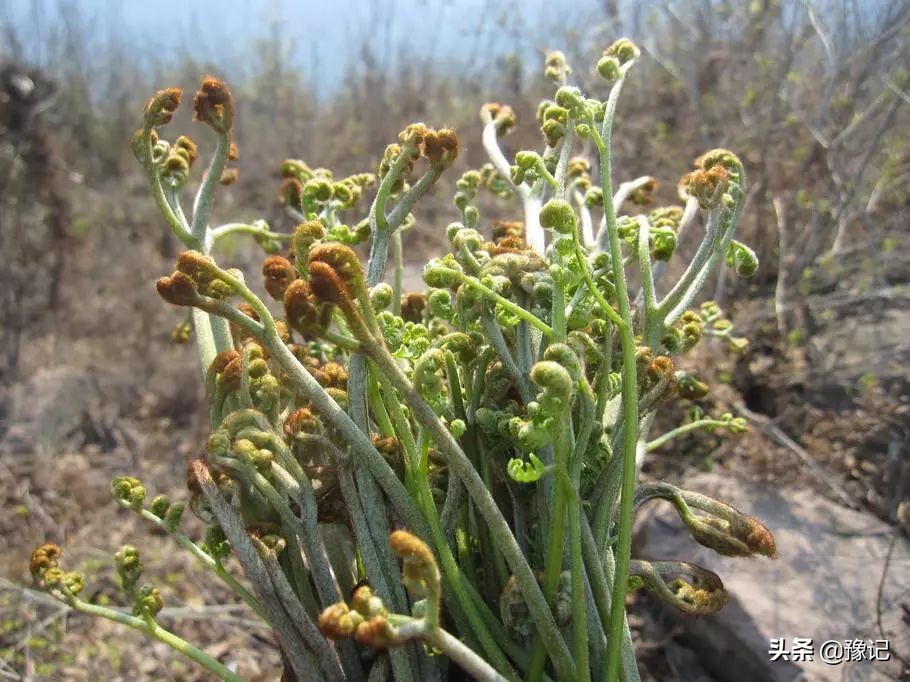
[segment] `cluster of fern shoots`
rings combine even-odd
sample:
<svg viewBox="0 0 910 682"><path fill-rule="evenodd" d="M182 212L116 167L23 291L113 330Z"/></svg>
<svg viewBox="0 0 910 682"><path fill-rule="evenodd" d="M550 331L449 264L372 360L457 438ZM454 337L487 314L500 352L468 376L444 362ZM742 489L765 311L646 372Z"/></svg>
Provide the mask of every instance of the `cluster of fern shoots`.
<svg viewBox="0 0 910 682"><path fill-rule="evenodd" d="M654 497L672 502L694 540L728 556L776 556L773 536L759 521L719 501L663 483L638 484L642 458L680 434L698 428L744 431L746 423L729 415L696 418L661 436L649 435L657 410L675 400L698 402L709 388L686 363L686 354L706 339L738 349L744 344L716 304L694 302L712 270L726 265L745 277L758 267L753 251L732 238L745 196L745 170L733 152L717 149L704 154L679 184L679 203L643 211L657 184L650 176L612 185L611 138L616 99L640 51L625 38L608 47L596 65L608 94L604 101L567 84L570 70L561 53L549 53L545 67L556 93L537 110L544 149L505 156L500 143L517 122L509 106L489 103L481 112L489 164L460 176L449 226L415 225L412 208L459 155L455 131L410 124L387 149L376 172L339 178L296 159L283 162L280 197L296 226L290 233L275 232L263 221L209 226L215 189L234 180L233 99L224 83L207 77L194 97L195 118L212 130L218 143L187 215L180 201L199 155L188 136L169 142L161 134L180 104L180 90L164 89L150 99L132 144L164 219L185 247L172 274L156 282L161 298L190 312L177 337L194 337L200 354L213 428L201 457L188 463L188 502L153 497L136 478L118 477L111 486L118 502L169 533L274 629L288 679L438 681L461 669L476 679L638 680L626 612L626 595L642 588L689 614L706 615L722 607L727 596L720 578L707 569L678 560L649 562L629 557L635 512ZM124 589L133 599L133 614L81 600L82 576L60 568L60 547L44 545L33 554L31 571L38 583L77 610L117 620L170 644L222 679L240 679L237 673L157 623L162 601L157 589L141 582L139 550L127 545L115 556ZM402 292L402 231L444 228L451 251L425 265L423 292ZM222 268L212 256L222 236L250 234L268 252L260 272L270 303L252 290L239 270ZM701 229L698 249L672 285L661 282L681 238ZM483 191L515 205L514 222L484 220L476 201ZM191 539L182 528L185 506L207 524L204 538ZM366 217L357 211L367 195L373 198ZM595 162L577 155L580 147L593 151Z"/></svg>

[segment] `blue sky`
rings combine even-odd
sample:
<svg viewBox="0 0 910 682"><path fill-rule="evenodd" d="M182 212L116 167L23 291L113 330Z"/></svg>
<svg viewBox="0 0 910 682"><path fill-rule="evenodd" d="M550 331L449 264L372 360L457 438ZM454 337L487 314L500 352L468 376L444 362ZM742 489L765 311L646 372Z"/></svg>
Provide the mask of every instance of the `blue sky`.
<svg viewBox="0 0 910 682"><path fill-rule="evenodd" d="M256 41L268 38L276 30L280 31L293 60L320 76L312 84L322 94L327 94L358 55L363 40L369 40L375 55L383 64L394 65L395 53L401 45L426 59L464 64L476 53L500 55L515 52L528 56L560 41L568 28L585 33L603 18L599 0L350 0L346 3L335 0L61 0L0 0L0 22L13 25L31 61L47 63L48 36L61 27L63 18L76 12L102 59L105 47L113 41L128 45L135 54L179 50L199 60L223 63L225 59L245 60Z"/></svg>

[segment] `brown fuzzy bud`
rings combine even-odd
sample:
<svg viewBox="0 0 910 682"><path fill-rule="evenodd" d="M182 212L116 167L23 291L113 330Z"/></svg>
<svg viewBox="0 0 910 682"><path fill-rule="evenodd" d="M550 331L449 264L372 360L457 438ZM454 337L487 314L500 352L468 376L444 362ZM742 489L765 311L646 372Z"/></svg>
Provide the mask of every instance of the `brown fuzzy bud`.
<svg viewBox="0 0 910 682"><path fill-rule="evenodd" d="M714 550L721 555L737 557L750 557L761 555L772 559L777 558L776 544L770 530L754 517L743 513L727 504L707 496L684 490L678 490L676 505L682 519L694 539L701 544Z"/></svg>
<svg viewBox="0 0 910 682"><path fill-rule="evenodd" d="M590 164L584 157L575 157L570 159L567 170L567 176L570 178L579 178L589 173L590 169Z"/></svg>
<svg viewBox="0 0 910 682"><path fill-rule="evenodd" d="M326 285L336 279L341 286L342 292L325 292L329 295L324 297L316 291L316 283L311 280L311 285L317 296L336 303L341 301L332 299L340 295L345 296L352 301L361 297L366 298L365 280L362 266L355 252L350 248L344 245L335 243L326 243L313 246L309 252L309 268L312 279L315 265L317 271L325 272L325 268L317 267L325 264L334 274L334 278L325 274L321 276Z"/></svg>
<svg viewBox="0 0 910 682"><path fill-rule="evenodd" d="M458 139L454 130L449 128L444 128L437 131L429 131L424 138L423 145L423 153L431 164L447 167L453 163L458 154L459 148Z"/></svg>
<svg viewBox="0 0 910 682"><path fill-rule="evenodd" d="M292 177L284 180L280 186L278 192L278 200L281 205L286 206L290 206L298 209L302 206L303 187L302 183L297 179Z"/></svg>
<svg viewBox="0 0 910 682"><path fill-rule="evenodd" d="M373 436L371 440L374 447L388 460L395 462L400 461L402 453L401 444L399 440L393 436L387 437Z"/></svg>
<svg viewBox="0 0 910 682"><path fill-rule="evenodd" d="M390 536L390 545L393 551L400 557L408 561L414 561L421 565L426 566L435 565L436 563L433 553L430 549L424 542L414 535L404 530L396 530Z"/></svg>
<svg viewBox="0 0 910 682"><path fill-rule="evenodd" d="M492 235L494 240L501 240L508 237L523 239L525 231L524 222L516 221L494 220L492 227Z"/></svg>
<svg viewBox="0 0 910 682"><path fill-rule="evenodd" d="M775 540L771 531L754 516L745 516L740 524L735 524L734 532L754 554L758 554L773 559L778 558L778 554Z"/></svg>
<svg viewBox="0 0 910 682"><path fill-rule="evenodd" d="M286 344L290 343L291 339L291 332L287 324L280 320L276 320L275 323L276 332L281 341Z"/></svg>
<svg viewBox="0 0 910 682"><path fill-rule="evenodd" d="M182 135L177 138L174 145L175 150L182 152L190 166L194 164L198 156L198 150L197 146L193 140L187 136Z"/></svg>
<svg viewBox="0 0 910 682"><path fill-rule="evenodd" d="M40 546L33 552L30 562L30 572L35 579L39 579L47 570L59 567L59 561L62 556L63 552L62 548L58 545L51 543L47 543Z"/></svg>
<svg viewBox="0 0 910 682"><path fill-rule="evenodd" d="M393 552L403 560L403 569L402 574L405 583L411 591L420 594L428 594L438 597L440 589L441 578L436 560L431 550L424 542L414 535L404 530L396 530L390 536L390 544Z"/></svg>
<svg viewBox="0 0 910 682"><path fill-rule="evenodd" d="M217 266L214 259L197 251L185 251L178 255L176 270L186 274L199 284L210 282L213 279Z"/></svg>
<svg viewBox="0 0 910 682"><path fill-rule="evenodd" d="M233 361L239 359L240 356L237 350L229 349L216 354L211 363L209 370L214 373L219 374L223 373L228 365Z"/></svg>
<svg viewBox="0 0 910 682"><path fill-rule="evenodd" d="M172 119L173 114L179 106L181 100L182 92L181 88L168 88L159 91L148 100L145 107L145 117L151 126L161 126L169 123Z"/></svg>
<svg viewBox="0 0 910 682"><path fill-rule="evenodd" d="M163 170L170 174L181 174L185 175L189 170L189 163L184 154L176 153L172 153L164 160Z"/></svg>
<svg viewBox="0 0 910 682"><path fill-rule="evenodd" d="M341 364L334 362L327 362L322 366L321 371L322 378L321 385L327 388L334 388L347 389L348 374L346 368Z"/></svg>
<svg viewBox="0 0 910 682"><path fill-rule="evenodd" d="M231 360L225 367L222 373L222 386L227 391L231 391L238 390L241 384L242 372L242 361L239 353L238 356Z"/></svg>
<svg viewBox="0 0 910 682"><path fill-rule="evenodd" d="M265 287L270 296L276 300L283 300L284 294L291 282L297 279L297 270L290 261L281 256L269 256L263 261L262 272L265 282Z"/></svg>
<svg viewBox="0 0 910 682"><path fill-rule="evenodd" d="M210 76L204 78L194 98L194 116L195 120L209 124L220 132L225 133L229 132L232 125L233 113L232 97L230 91L224 83L216 78Z"/></svg>
<svg viewBox="0 0 910 682"><path fill-rule="evenodd" d="M212 258L196 251L184 251L177 258L177 271L186 275L195 283L199 295L220 299L226 299L235 294L233 286L227 281L225 276Z"/></svg>
<svg viewBox="0 0 910 682"><path fill-rule="evenodd" d="M235 168L226 168L222 173L219 179L219 183L224 186L227 186L235 184L237 180L239 175L239 171Z"/></svg>
<svg viewBox="0 0 910 682"><path fill-rule="evenodd" d="M284 432L288 437L293 438L299 433L310 434L318 433L320 429L320 422L309 407L300 407L289 414L284 424Z"/></svg>
<svg viewBox="0 0 910 682"><path fill-rule="evenodd" d="M311 333L320 328L320 310L316 299L307 282L301 279L295 279L286 288L283 299L287 323L289 327L304 334Z"/></svg>
<svg viewBox="0 0 910 682"><path fill-rule="evenodd" d="M647 370L648 378L656 382L661 380L672 381L675 369L672 359L667 356L660 355L653 359L649 364Z"/></svg>
<svg viewBox="0 0 910 682"><path fill-rule="evenodd" d="M425 294L413 292L403 295L401 302L401 316L404 320L416 323L420 323L423 318L423 312L426 307L427 303Z"/></svg>
<svg viewBox="0 0 910 682"><path fill-rule="evenodd" d="M728 186L728 173L724 166L716 165L706 170L696 170L683 177L684 191L697 199L701 208L706 209L715 208L720 205L722 197Z"/></svg>
<svg viewBox="0 0 910 682"><path fill-rule="evenodd" d="M260 319L258 314L256 311L250 304L244 302L239 304L235 307L246 316L258 322Z"/></svg>
<svg viewBox="0 0 910 682"><path fill-rule="evenodd" d="M515 126L517 121L513 110L510 106L494 103L485 103L481 109L481 119L485 125L493 124L498 135L504 135L511 131Z"/></svg>
<svg viewBox="0 0 910 682"><path fill-rule="evenodd" d="M385 616L378 615L358 626L355 633L355 639L358 643L375 648L385 648L392 645L403 643L396 640L396 634L394 629L388 621Z"/></svg>
<svg viewBox="0 0 910 682"><path fill-rule="evenodd" d="M319 615L318 626L323 635L332 640L339 640L352 636L363 622L363 617L355 611L351 611L347 604L340 602L328 607Z"/></svg>
<svg viewBox="0 0 910 682"><path fill-rule="evenodd" d="M656 179L652 177L638 187L629 195L629 200L634 204L638 206L646 206L651 204L653 200L653 193L658 189L658 183Z"/></svg>
<svg viewBox="0 0 910 682"><path fill-rule="evenodd" d="M229 143L228 159L231 161L236 161L239 157L239 150L237 146L234 142Z"/></svg>
<svg viewBox="0 0 910 682"><path fill-rule="evenodd" d="M169 303L180 306L192 306L199 298L199 294L197 290L195 282L187 275L181 272L175 272L171 276L159 278L156 282L156 288L160 296Z"/></svg>
<svg viewBox="0 0 910 682"><path fill-rule="evenodd" d="M322 221L317 219L303 222L297 225L293 233L292 246L293 253L299 264L307 261L309 248L316 242L321 240L325 235L325 229Z"/></svg>
<svg viewBox="0 0 910 682"><path fill-rule="evenodd" d="M529 250L528 244L520 237L509 236L498 239L496 243L487 245L484 248L489 252L491 256L497 256L502 254L524 252Z"/></svg>

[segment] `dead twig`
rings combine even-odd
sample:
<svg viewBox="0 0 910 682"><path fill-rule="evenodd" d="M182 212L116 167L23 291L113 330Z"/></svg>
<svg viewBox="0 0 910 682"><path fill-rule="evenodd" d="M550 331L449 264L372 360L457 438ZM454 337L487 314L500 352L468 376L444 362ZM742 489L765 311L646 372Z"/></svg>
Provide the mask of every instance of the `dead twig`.
<svg viewBox="0 0 910 682"><path fill-rule="evenodd" d="M787 296L787 286L789 277L788 248L788 239L786 217L786 206L780 196L775 196L772 202L777 220L779 235L779 257L778 276L775 291L774 300L778 329L781 339L787 340L789 330L785 313L785 308Z"/></svg>
<svg viewBox="0 0 910 682"><path fill-rule="evenodd" d="M786 434L767 417L749 410L743 403L737 401L732 405L740 414L748 419L767 435L794 453L816 479L825 485L835 496L838 500L851 509L860 509L857 504L842 487L832 480L813 460L808 452Z"/></svg>
<svg viewBox="0 0 910 682"><path fill-rule="evenodd" d="M878 631L883 639L888 640L889 638L884 628L883 621L882 599L883 599L884 586L895 547L900 536L900 527L894 528L894 531L885 558L880 579L878 583L876 605L876 620ZM910 661L898 652L891 648L891 653L906 667L910 668Z"/></svg>

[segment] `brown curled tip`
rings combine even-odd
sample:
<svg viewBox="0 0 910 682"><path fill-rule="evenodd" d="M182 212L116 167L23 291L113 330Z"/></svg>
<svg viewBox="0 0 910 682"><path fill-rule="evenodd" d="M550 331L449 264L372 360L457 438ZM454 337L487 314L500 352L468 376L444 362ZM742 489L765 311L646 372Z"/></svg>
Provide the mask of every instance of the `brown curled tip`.
<svg viewBox="0 0 910 682"><path fill-rule="evenodd" d="M314 296L320 301L335 304L347 308L353 307L353 302L344 282L333 268L325 262L317 261L309 263L309 283Z"/></svg>
<svg viewBox="0 0 910 682"><path fill-rule="evenodd" d="M239 358L239 352L233 349L228 349L215 355L210 365L210 370L215 373L222 373L229 363L238 358Z"/></svg>
<svg viewBox="0 0 910 682"><path fill-rule="evenodd" d="M375 648L385 648L394 644L401 643L396 641L395 633L385 616L378 615L371 618L357 627L355 634L355 639L358 643Z"/></svg>
<svg viewBox="0 0 910 682"><path fill-rule="evenodd" d="M166 301L174 305L183 306L192 306L198 298L198 293L195 283L191 277L182 272L177 271L168 277L161 277L156 282L156 288L159 295Z"/></svg>
<svg viewBox="0 0 910 682"><path fill-rule="evenodd" d="M338 640L350 637L355 631L362 620L358 614L352 614L347 604L341 602L328 606L320 615L318 621L319 630L329 639Z"/></svg>
<svg viewBox="0 0 910 682"><path fill-rule="evenodd" d="M284 293L283 299L288 327L305 334L319 327L320 311L317 301L307 282L301 279L294 279L287 287Z"/></svg>
<svg viewBox="0 0 910 682"><path fill-rule="evenodd" d="M431 163L436 164L449 165L454 161L458 154L459 148L458 138L454 130L449 128L444 128L437 131L428 131L425 136L423 142L423 153Z"/></svg>
<svg viewBox="0 0 910 682"><path fill-rule="evenodd" d="M265 282L265 287L270 296L276 300L282 300L286 291L289 286L297 277L297 271L293 264L287 259L281 256L268 256L263 262L262 268L262 272Z"/></svg>
<svg viewBox="0 0 910 682"><path fill-rule="evenodd" d="M774 537L771 531L763 524L759 520L752 516L748 516L745 520L746 531L743 534L742 538L744 542L754 553L759 554L772 559L778 559L778 554Z"/></svg>
<svg viewBox="0 0 910 682"><path fill-rule="evenodd" d="M60 558L62 557L63 551L61 547L53 543L47 543L38 547L33 553L30 560L30 571L33 576L37 577L41 575L49 569L58 567Z"/></svg>
<svg viewBox="0 0 910 682"><path fill-rule="evenodd" d="M277 194L279 203L282 205L300 208L302 203L303 191L303 185L295 178L292 177L284 179L280 186Z"/></svg>
<svg viewBox="0 0 910 682"><path fill-rule="evenodd" d="M390 536L390 545L394 553L403 559L412 560L423 566L436 566L435 558L431 550L424 542L414 535L404 530L396 530Z"/></svg>
<svg viewBox="0 0 910 682"><path fill-rule="evenodd" d="M353 290L357 285L362 283L364 276L363 269L357 254L348 246L337 243L321 243L311 247L309 251L309 262L311 266L318 261L326 264L337 272L338 276Z"/></svg>
<svg viewBox="0 0 910 682"><path fill-rule="evenodd" d="M232 107L232 99L230 91L223 81L210 76L204 78L194 98L194 116L195 120L209 124L226 132L231 127Z"/></svg>
<svg viewBox="0 0 910 682"><path fill-rule="evenodd" d="M176 151L187 160L188 164L192 166L198 157L198 150L197 146L193 140L187 136L179 136L175 142L174 146Z"/></svg>
<svg viewBox="0 0 910 682"><path fill-rule="evenodd" d="M513 109L507 105L503 105L498 103L485 103L481 108L480 116L484 124L494 124L497 134L502 135L510 131L516 124L516 116Z"/></svg>
<svg viewBox="0 0 910 682"><path fill-rule="evenodd" d="M728 183L729 173L723 165L715 165L706 170L695 170L683 177L683 182L689 194L697 199L703 209L713 208L719 205L721 197L726 190Z"/></svg>
<svg viewBox="0 0 910 682"><path fill-rule="evenodd" d="M150 121L153 126L164 125L171 121L174 112L180 105L182 94L181 88L167 88L159 91L148 100L145 107L145 115Z"/></svg>

